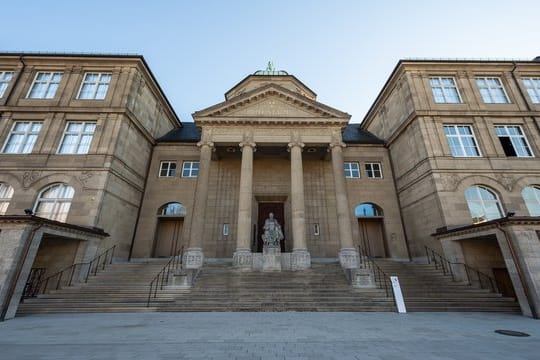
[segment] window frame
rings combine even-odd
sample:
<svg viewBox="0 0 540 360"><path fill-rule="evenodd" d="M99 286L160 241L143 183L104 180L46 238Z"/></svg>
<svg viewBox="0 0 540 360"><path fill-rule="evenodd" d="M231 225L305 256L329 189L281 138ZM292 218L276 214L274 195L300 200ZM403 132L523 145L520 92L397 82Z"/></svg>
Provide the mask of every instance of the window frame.
<svg viewBox="0 0 540 360"><path fill-rule="evenodd" d="M31 85L26 95L26 99L39 100L50 100L55 98L59 87L61 82L63 78L64 73L60 71L38 71L35 75ZM44 83L47 85L45 92L45 96L51 84L57 84L57 88L56 88L52 97L32 97L30 96L35 85L38 80L37 79L40 74L51 74L51 78ZM59 74L60 78L57 83L52 81L55 74Z"/></svg>
<svg viewBox="0 0 540 360"><path fill-rule="evenodd" d="M182 168L181 177L184 178L196 178L198 177L200 162L196 161L187 160L182 162ZM192 168L194 164L198 164L197 165L196 169ZM185 166L189 164L190 166L188 169L187 166ZM187 170L188 174L186 176L185 173ZM192 173L197 172L194 174Z"/></svg>
<svg viewBox="0 0 540 360"><path fill-rule="evenodd" d="M12 79L13 79L14 73L13 71L0 71L0 98L3 98L6 91L9 87L9 85ZM9 79L6 79L6 75L10 74L8 75L10 75ZM5 83L5 88L4 86Z"/></svg>
<svg viewBox="0 0 540 360"><path fill-rule="evenodd" d="M521 192L521 195L524 202L526 206L529 216L540 216L540 210L539 210L538 214L532 214L530 205L529 207L530 201L529 203L524 195L525 190L529 188L533 189L534 200L537 202L533 205L535 206L539 208L540 208L540 186L532 184L533 185L528 185L523 188Z"/></svg>
<svg viewBox="0 0 540 360"><path fill-rule="evenodd" d="M373 179L383 179L383 175L382 166L381 162L368 162L364 163L364 169L366 174L366 178ZM369 175L369 171L371 171L372 175L375 175L376 171L378 171L380 176L371 176ZM378 168L378 170L374 170L373 165L376 165ZM368 166L371 167L371 170L368 170Z"/></svg>
<svg viewBox="0 0 540 360"><path fill-rule="evenodd" d="M344 177L347 179L360 179L361 177L360 165L358 161L344 161L343 166L344 173ZM351 165L356 165L356 169L353 169ZM353 172L357 172L358 176L354 176Z"/></svg>
<svg viewBox="0 0 540 360"><path fill-rule="evenodd" d="M4 215L6 214L14 194L14 188L8 184L3 182L0 182L0 215Z"/></svg>
<svg viewBox="0 0 540 360"><path fill-rule="evenodd" d="M478 142L476 138L475 132L473 126L468 124L443 124L443 132L447 140L447 143L451 153L452 157L461 158L473 158L482 157L482 153ZM473 139L477 153L479 153L476 156L466 155L465 147L461 138L465 136L470 137ZM455 155L452 150L452 146L450 145L449 136L458 138L461 149L464 155ZM467 127L471 130L471 135L460 134L458 130L459 127ZM445 130L446 127L452 127L456 129L456 135L446 133Z"/></svg>
<svg viewBox="0 0 540 360"><path fill-rule="evenodd" d="M66 222L75 194L75 188L66 183L53 183L45 187L39 192L34 204L33 208L33 212L36 216L40 216L48 219L62 222ZM60 187L61 194L65 194L66 191L70 191L72 195L71 197L61 197L49 198L43 197L44 193L52 189L57 186ZM49 216L44 216L41 214L38 215L38 209L41 203L53 203L52 210L48 215ZM61 204L69 203L69 205L64 213L60 212L61 208ZM60 218L59 215L64 215Z"/></svg>
<svg viewBox="0 0 540 360"><path fill-rule="evenodd" d="M36 143L40 132L43 126L43 121L35 121L29 120L31 121L14 121L14 122L3 145L0 153L5 154L31 154ZM6 152L6 148L7 148L11 138L14 134L15 129L18 123L28 123L30 131L25 130L23 134L24 136L24 140L19 147L16 152ZM36 141L32 145L28 152L21 152L21 146L23 150L26 145L27 140L30 135L36 135ZM31 131L31 130L35 123L40 125L40 129L36 132Z"/></svg>
<svg viewBox="0 0 540 360"><path fill-rule="evenodd" d="M76 98L78 100L96 100L100 101L106 99L112 78L112 73L108 72L85 72L78 91ZM98 75L98 80L95 82L87 82L94 85L93 93L93 97L87 98L81 98L81 93L86 82L87 84L86 77L90 75ZM107 84L107 88L103 97L104 98L96 98L97 92L98 94L99 85L104 85L102 84ZM105 83L101 81L102 76L107 75L109 76L109 81Z"/></svg>
<svg viewBox="0 0 540 360"><path fill-rule="evenodd" d="M177 161L173 160L161 160L158 173L158 177L163 178L174 177L172 178L176 177L177 163ZM166 175L162 175L163 170L166 170ZM168 164L167 168L165 169L164 169L163 165ZM172 164L174 164L174 169L170 169ZM171 170L174 172L172 175L170 174Z"/></svg>
<svg viewBox="0 0 540 360"><path fill-rule="evenodd" d="M463 100L460 93L455 77L451 76L430 76L428 80L429 85L432 91L433 99L436 104L463 104ZM434 87L430 81L435 79L439 82L439 86L435 86L441 89L444 100L441 102L437 101L437 97L434 92ZM455 89L457 96L458 101L456 102L452 101L448 101L447 95L447 89ZM451 79L453 85L452 87L444 86L442 80L444 79Z"/></svg>
<svg viewBox="0 0 540 360"><path fill-rule="evenodd" d="M483 100L483 104L510 104L512 103L507 93L501 77L493 76L476 76L476 85L479 92ZM506 101L504 102L487 101L483 94L481 90L483 87L480 86L478 81L483 79L487 86L485 89L487 89L489 94L490 100L494 100L492 89L501 89ZM488 85L488 80L497 80L499 87L494 88Z"/></svg>
<svg viewBox="0 0 540 360"><path fill-rule="evenodd" d="M63 155L84 155L89 153L90 148L97 126L97 122L93 121L68 121L65 126L59 146L58 146L56 154ZM61 152L64 141L67 135L77 135L77 142L76 146L77 150L76 152ZM81 145L81 141L83 137L91 134L91 139L88 145L88 148L86 152L78 152ZM75 133L68 133L68 129L71 124L82 124L82 131ZM87 124L93 124L94 126L92 133L86 132L84 130Z"/></svg>
<svg viewBox="0 0 540 360"><path fill-rule="evenodd" d="M522 83L525 88L530 99L533 104L540 104L540 77L525 77L521 79ZM531 91L535 93L535 97L539 100L535 101L535 100L531 95ZM529 81L533 86L529 88L527 85L526 81ZM537 87L536 85L537 82Z"/></svg>
<svg viewBox="0 0 540 360"><path fill-rule="evenodd" d="M500 137L506 137L510 138L510 140L516 154L515 156L506 155L506 151L505 153L506 157L517 157L526 158L535 157L534 153L526 136L521 125L506 124L504 125L494 125L495 130L495 134L500 141ZM530 155L525 156L517 154L516 147L514 144L514 138L521 138L524 142L525 148L529 151ZM507 129L511 127L519 129L520 135L510 135ZM504 128L508 135L504 136L497 134L497 128ZM504 152L504 147L501 142L501 144Z"/></svg>
<svg viewBox="0 0 540 360"><path fill-rule="evenodd" d="M504 217L504 208L501 200L499 196L496 191L492 189L487 186L479 184L475 184L470 186L465 189L464 195L471 218L474 224L480 223L497 219ZM471 208L469 204L471 202L480 203L483 211L484 220L476 221L472 213ZM488 218L486 208L486 201L494 203L497 207L499 211L499 218ZM467 199L467 191L472 188L475 189L479 199ZM480 189L482 189L493 195L496 199L494 200L483 199L481 194Z"/></svg>

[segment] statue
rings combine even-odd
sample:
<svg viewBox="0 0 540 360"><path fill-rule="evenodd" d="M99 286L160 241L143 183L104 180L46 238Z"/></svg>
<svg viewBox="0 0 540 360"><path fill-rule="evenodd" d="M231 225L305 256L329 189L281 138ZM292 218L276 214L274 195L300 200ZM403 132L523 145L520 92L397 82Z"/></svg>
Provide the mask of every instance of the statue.
<svg viewBox="0 0 540 360"><path fill-rule="evenodd" d="M264 233L262 236L264 248L280 248L280 242L284 237L281 227L277 220L274 217L274 213L270 212L267 219L266 219L263 227Z"/></svg>
<svg viewBox="0 0 540 360"><path fill-rule="evenodd" d="M267 65L266 71L269 72L274 72L275 70L275 69L274 65L272 61L269 61Z"/></svg>

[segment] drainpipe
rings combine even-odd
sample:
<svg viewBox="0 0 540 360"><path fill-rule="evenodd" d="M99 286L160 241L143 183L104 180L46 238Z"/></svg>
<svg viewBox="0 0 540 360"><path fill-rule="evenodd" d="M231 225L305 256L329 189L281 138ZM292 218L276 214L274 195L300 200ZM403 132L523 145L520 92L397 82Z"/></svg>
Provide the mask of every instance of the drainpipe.
<svg viewBox="0 0 540 360"><path fill-rule="evenodd" d="M13 278L6 293L6 296L1 308L0 318L0 322L5 320L6 315L13 296L22 271L23 266L26 261L35 233L44 225L41 221L39 224L32 229L30 233L27 237L24 244L22 253L20 258L17 264ZM35 218L32 214L29 218Z"/></svg>
<svg viewBox="0 0 540 360"><path fill-rule="evenodd" d="M531 112L532 110L526 97L519 83L515 74L515 71L517 67L517 65L515 61L513 61L513 69L512 67L511 73L512 77L525 104L527 109L527 111ZM540 133L540 126L537 122L535 118L531 116L532 120L539 135Z"/></svg>
<svg viewBox="0 0 540 360"><path fill-rule="evenodd" d="M506 230L498 223L495 224L497 230L498 229L502 232L504 236L510 252L513 263L514 262L518 275L521 284L524 290L526 298L530 308L533 318L538 319L539 317L537 312L533 303L533 297L531 293L530 289L525 279L525 275L524 274L513 244Z"/></svg>
<svg viewBox="0 0 540 360"><path fill-rule="evenodd" d="M7 95L5 101L5 105L8 105L10 99L12 94L16 88L23 73L25 69L26 65L23 59L25 57L22 55L19 56L19 61L21 62L22 66L18 76L15 78L13 86L12 86L10 91Z"/></svg>

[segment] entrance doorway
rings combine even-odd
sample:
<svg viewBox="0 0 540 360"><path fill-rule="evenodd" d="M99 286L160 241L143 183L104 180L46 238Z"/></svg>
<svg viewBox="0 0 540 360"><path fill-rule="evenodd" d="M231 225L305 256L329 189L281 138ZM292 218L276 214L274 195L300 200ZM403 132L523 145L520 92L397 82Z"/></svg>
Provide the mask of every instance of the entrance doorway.
<svg viewBox="0 0 540 360"><path fill-rule="evenodd" d="M158 223L154 253L154 257L170 257L176 254L180 249L182 245L182 238L183 218L159 218Z"/></svg>
<svg viewBox="0 0 540 360"><path fill-rule="evenodd" d="M362 203L355 208L355 216L357 217L359 226L359 244L369 257L386 257L386 246L384 237L383 216L383 212L381 208L375 204L371 203Z"/></svg>
<svg viewBox="0 0 540 360"><path fill-rule="evenodd" d="M257 235L256 252L263 252L263 243L262 236L264 233L263 229L265 221L268 217L269 213L272 212L275 218L281 226L282 230L285 236L284 217L284 203L280 202L258 202L258 228ZM285 243L286 239L284 238L281 242L281 251L285 253Z"/></svg>
<svg viewBox="0 0 540 360"><path fill-rule="evenodd" d="M496 284L499 291L503 296L516 298L516 296L512 282L507 268L494 268L492 269Z"/></svg>

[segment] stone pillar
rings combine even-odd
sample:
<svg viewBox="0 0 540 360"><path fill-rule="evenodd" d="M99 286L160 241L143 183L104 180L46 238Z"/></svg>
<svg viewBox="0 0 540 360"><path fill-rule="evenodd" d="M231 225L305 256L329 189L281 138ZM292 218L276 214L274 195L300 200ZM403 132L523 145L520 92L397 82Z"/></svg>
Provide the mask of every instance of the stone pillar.
<svg viewBox="0 0 540 360"><path fill-rule="evenodd" d="M233 262L236 267L240 268L251 269L252 265L251 240L252 202L253 154L255 147L255 143L249 142L243 142L238 145L241 147L242 155L240 182L237 235L236 251L233 255Z"/></svg>
<svg viewBox="0 0 540 360"><path fill-rule="evenodd" d="M291 169L291 197L292 219L293 247L291 258L291 266L293 270L300 270L310 268L310 255L307 249L305 229L305 215L304 192L303 176L302 153L303 143L297 141L288 144L290 153Z"/></svg>
<svg viewBox="0 0 540 360"><path fill-rule="evenodd" d="M349 206L346 190L344 172L343 149L345 145L342 141L330 143L332 158L332 165L334 177L337 213L339 239L341 248L339 254L340 263L343 268L356 268L358 265L358 253L354 246L353 242Z"/></svg>
<svg viewBox="0 0 540 360"><path fill-rule="evenodd" d="M197 144L200 148L200 154L199 171L197 180L196 193L191 223L191 229L189 242L189 246L184 255L184 268L193 269L201 268L203 264L204 256L202 249L202 240L204 231L205 219L205 213L208 194L210 165L213 148L213 143L208 141L202 141Z"/></svg>

